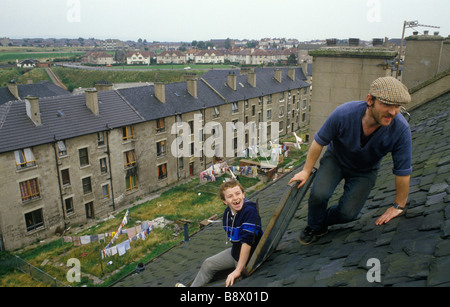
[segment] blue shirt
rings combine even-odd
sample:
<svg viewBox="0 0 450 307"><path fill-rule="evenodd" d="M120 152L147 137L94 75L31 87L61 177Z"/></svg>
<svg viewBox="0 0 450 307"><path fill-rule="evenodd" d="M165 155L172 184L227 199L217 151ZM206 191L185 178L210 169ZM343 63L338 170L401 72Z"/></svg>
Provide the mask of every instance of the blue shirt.
<svg viewBox="0 0 450 307"><path fill-rule="evenodd" d="M366 101L351 101L336 108L327 119L323 125L314 136L315 141L322 146L328 145L328 149L337 159L342 166L349 169L363 171L369 171L378 169L383 157L390 152L392 153L393 165L393 174L401 176L409 175L412 173L411 160L411 155L412 145L410 128L408 123L400 113L396 116L389 126L382 126L374 132L365 146L361 147L360 138L362 127L362 119L366 110Z"/></svg>
<svg viewBox="0 0 450 307"><path fill-rule="evenodd" d="M243 208L234 215L233 215L229 207L225 209L223 217L223 226L228 238L229 238L232 243L232 249L231 253L234 259L238 261L242 244L245 243L251 246L251 255L255 249L263 233L260 217L257 212L256 203L250 201L245 198Z"/></svg>

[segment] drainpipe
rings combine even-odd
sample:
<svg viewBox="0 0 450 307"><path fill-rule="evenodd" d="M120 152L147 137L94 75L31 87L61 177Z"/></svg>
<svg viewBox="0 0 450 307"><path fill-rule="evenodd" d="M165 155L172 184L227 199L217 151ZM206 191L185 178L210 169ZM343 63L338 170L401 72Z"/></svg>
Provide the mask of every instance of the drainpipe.
<svg viewBox="0 0 450 307"><path fill-rule="evenodd" d="M109 178L111 191L112 201L112 208L114 212L115 210L115 196L113 187L112 174L111 161L110 148L109 135L112 130L112 128L109 128L108 123L106 126L107 130L106 131L107 152L108 160L109 174Z"/></svg>
<svg viewBox="0 0 450 307"><path fill-rule="evenodd" d="M58 158L56 137L55 135L54 138L55 142L52 143L52 145L54 149L55 161L57 172L57 176L60 200L61 204L62 212L63 217L64 229L66 228L66 224L65 220L66 216L65 215L65 211L63 197L63 193L61 185L60 170L60 168L58 162Z"/></svg>

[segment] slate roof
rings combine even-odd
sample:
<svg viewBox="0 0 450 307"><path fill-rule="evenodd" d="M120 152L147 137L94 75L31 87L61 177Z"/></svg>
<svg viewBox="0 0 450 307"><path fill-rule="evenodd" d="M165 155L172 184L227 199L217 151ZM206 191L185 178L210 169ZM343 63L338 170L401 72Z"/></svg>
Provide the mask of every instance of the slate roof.
<svg viewBox="0 0 450 307"><path fill-rule="evenodd" d="M116 128L144 121L142 117L115 91L103 91L98 93L99 105L99 114L95 115L86 107L84 94L76 95L67 95L43 98L39 99L39 103L42 125L36 126L26 114L25 102L20 100L10 101L0 106L0 152L5 152L39 145L65 139L106 130L109 128Z"/></svg>
<svg viewBox="0 0 450 307"><path fill-rule="evenodd" d="M18 84L18 89L19 97L23 99L27 96L32 96L40 98L70 94L70 92L48 81L42 81L32 84ZM12 95L7 87L0 87L0 105L9 101L17 100L13 95Z"/></svg>
<svg viewBox="0 0 450 307"><path fill-rule="evenodd" d="M375 221L393 201L395 193L394 177L392 173L392 160L389 154L382 162L378 179L358 220L349 223L330 227L330 232L315 243L305 246L298 244L297 239L307 222L307 195L300 205L277 249L252 275L238 282L237 286L243 287L288 286L356 286L360 287L383 286L450 286L450 134L450 92L410 112L413 143L413 172L411 179L407 212L382 226L376 226ZM211 224L185 242L171 249L146 265L146 269L141 274L133 273L117 282L114 286L164 286L173 287L176 282L186 283L193 279L204 259L228 247L221 222ZM249 197L252 201L258 199L263 226L267 224L289 180L300 169L297 169ZM367 262L371 257L380 260L381 282L368 283L367 274L372 265ZM330 203L335 203L343 190L340 184Z"/></svg>
<svg viewBox="0 0 450 307"><path fill-rule="evenodd" d="M258 97L274 93L300 88L309 87L309 83L305 82L306 78L301 68L295 68L295 80L291 80L288 76L288 68L281 68L282 74L282 83L279 82L274 79L274 70L278 68L262 68L258 69L255 69L256 75L256 87L252 87L248 82L248 74L239 74L239 71L233 70L216 70L205 73L202 77L224 97L228 102L232 102L242 100ZM236 74L236 91L232 90L226 83L227 79L226 75L230 73Z"/></svg>
<svg viewBox="0 0 450 307"><path fill-rule="evenodd" d="M122 89L117 91L130 102L146 120L152 120L165 117L173 116L178 113L184 113L219 105L226 103L221 98L202 81L198 79L197 84L197 94L198 98L194 98L187 90L187 86L186 82L181 82L165 84L165 103L160 102L155 96L154 86L153 85Z"/></svg>
<svg viewBox="0 0 450 307"><path fill-rule="evenodd" d="M178 113L184 113L225 104L251 98L258 97L273 93L285 91L289 89L301 88L310 86L310 84L304 81L306 79L301 68L296 68L296 76L295 80L291 80L287 75L287 69L282 69L282 83L277 82L273 77L273 69L267 68L256 70L256 89L249 85L247 74L239 75L239 70L215 70L205 73L197 82L197 98L192 97L188 92L186 82L181 82L165 84L165 103L160 102L154 95L154 86L152 85L118 90L138 111L146 120L151 120L171 116ZM237 75L237 91L232 90L227 84L227 76L231 71ZM223 100L215 91L224 97L226 101Z"/></svg>

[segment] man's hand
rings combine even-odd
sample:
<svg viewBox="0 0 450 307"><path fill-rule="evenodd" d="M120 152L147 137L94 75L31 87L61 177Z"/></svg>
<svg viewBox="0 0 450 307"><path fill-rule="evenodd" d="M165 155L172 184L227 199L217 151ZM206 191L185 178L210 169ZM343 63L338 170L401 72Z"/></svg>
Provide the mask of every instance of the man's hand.
<svg viewBox="0 0 450 307"><path fill-rule="evenodd" d="M396 209L393 207L389 207L385 212L385 213L378 218L375 223L377 224L375 225L380 225L384 224L388 222L399 215L404 211L402 210Z"/></svg>
<svg viewBox="0 0 450 307"><path fill-rule="evenodd" d="M288 184L292 183L290 182L298 181L300 182L297 188L299 188L303 186L306 182L311 174L304 170L303 170L301 171L295 175L294 176L289 182Z"/></svg>

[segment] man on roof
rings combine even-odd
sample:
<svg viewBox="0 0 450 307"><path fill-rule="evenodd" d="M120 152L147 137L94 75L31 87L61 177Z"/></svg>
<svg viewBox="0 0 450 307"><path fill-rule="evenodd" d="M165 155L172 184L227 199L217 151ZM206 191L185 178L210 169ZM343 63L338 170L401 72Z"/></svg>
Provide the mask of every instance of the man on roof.
<svg viewBox="0 0 450 307"><path fill-rule="evenodd" d="M312 170L322 151L323 147L329 145L320 161L320 165L313 184L308 202L308 225L300 235L299 240L300 244L309 244L326 234L330 225L349 222L357 218L369 195L371 190L375 184L381 160L388 153L392 153L396 192L394 201L376 221L375 225L382 225L402 213L406 205L409 191L410 176L412 172L411 161L412 144L410 126L400 112L401 108L411 101L407 87L393 77L382 77L373 81L365 101L356 101L348 102L336 108L327 119L315 135L309 150L303 170L296 174L289 182L299 181L298 187L302 186L310 176ZM328 207L328 202L338 184L344 179L344 191L338 203Z"/></svg>

